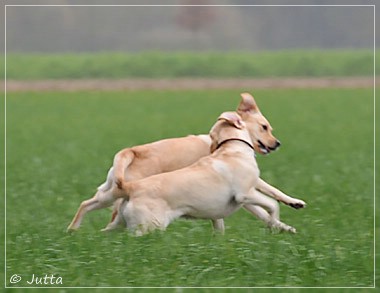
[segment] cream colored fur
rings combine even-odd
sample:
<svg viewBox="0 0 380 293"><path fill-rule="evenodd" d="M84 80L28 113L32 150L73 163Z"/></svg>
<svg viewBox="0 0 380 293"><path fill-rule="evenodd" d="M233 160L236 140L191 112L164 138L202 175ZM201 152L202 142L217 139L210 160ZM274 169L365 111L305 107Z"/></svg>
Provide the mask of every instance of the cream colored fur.
<svg viewBox="0 0 380 293"><path fill-rule="evenodd" d="M116 180L123 181L133 181L154 175L179 169L191 165L199 159L208 155L215 146L211 146L211 139L209 135L192 135L187 137L166 139L148 144L124 149L115 155L113 167L109 170L106 182L99 186L96 194L92 198L82 202L76 214L67 230L74 230L78 229L85 214L90 211L111 206L114 202L112 194L114 190ZM271 227L286 231L295 232L294 228L279 221L279 207L276 201L264 195L264 193L289 205L295 204L293 199L260 179L257 189L251 192L252 204L243 207ZM237 112L241 117L252 140L256 152L266 154L277 147L279 143L272 134L270 124L260 112L252 96L245 93L238 107ZM115 205L111 223L107 226L106 230L115 228L120 222L115 220L120 199ZM224 231L224 224L223 219L212 219L214 228L222 232ZM260 135L261 139L256 139Z"/></svg>
<svg viewBox="0 0 380 293"><path fill-rule="evenodd" d="M257 190L261 188L267 190L267 186L259 177L260 172L255 159L254 150L255 140L259 140L267 146L264 132L252 139L245 122L236 112L224 112L210 131L213 153L201 159L192 165L178 170L151 176L140 180L127 182L123 180L117 181L113 194L115 198L126 198L120 207L116 222L120 222L124 219L128 228L133 231L139 236L156 229L164 230L172 221L180 217L216 220L225 218L242 207L247 207L251 211L255 211L250 207L257 204ZM275 198L295 207L304 207L305 203L301 200L282 196Z"/></svg>

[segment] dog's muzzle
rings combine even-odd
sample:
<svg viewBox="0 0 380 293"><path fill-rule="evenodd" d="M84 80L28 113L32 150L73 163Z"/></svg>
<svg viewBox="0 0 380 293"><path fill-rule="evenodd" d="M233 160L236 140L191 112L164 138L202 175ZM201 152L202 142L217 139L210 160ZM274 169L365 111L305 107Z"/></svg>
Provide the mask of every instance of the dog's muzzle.
<svg viewBox="0 0 380 293"><path fill-rule="evenodd" d="M281 144L279 140L276 140L275 146L273 147L269 147L270 150L275 150L279 147L280 147Z"/></svg>
<svg viewBox="0 0 380 293"><path fill-rule="evenodd" d="M262 153L262 154L266 154L270 153L270 152L275 150L281 145L280 141L276 140L275 145L273 146L266 146L259 140L258 139L258 144L259 148Z"/></svg>

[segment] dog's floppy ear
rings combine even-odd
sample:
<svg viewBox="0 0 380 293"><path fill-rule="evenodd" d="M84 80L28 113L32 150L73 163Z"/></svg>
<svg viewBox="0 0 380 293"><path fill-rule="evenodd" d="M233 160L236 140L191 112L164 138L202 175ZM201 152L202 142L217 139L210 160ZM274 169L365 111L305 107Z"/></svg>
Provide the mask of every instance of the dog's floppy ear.
<svg viewBox="0 0 380 293"><path fill-rule="evenodd" d="M215 138L212 132L210 132L210 135L212 142L210 146L210 153L213 153L217 148L218 143Z"/></svg>
<svg viewBox="0 0 380 293"><path fill-rule="evenodd" d="M237 109L237 112L240 114L248 112L254 113L260 111L252 95L248 93L241 93L242 100L241 101Z"/></svg>
<svg viewBox="0 0 380 293"><path fill-rule="evenodd" d="M224 120L228 122L230 124L234 126L239 129L240 129L244 128L245 124L240 116L235 112L224 112L219 116L218 120Z"/></svg>

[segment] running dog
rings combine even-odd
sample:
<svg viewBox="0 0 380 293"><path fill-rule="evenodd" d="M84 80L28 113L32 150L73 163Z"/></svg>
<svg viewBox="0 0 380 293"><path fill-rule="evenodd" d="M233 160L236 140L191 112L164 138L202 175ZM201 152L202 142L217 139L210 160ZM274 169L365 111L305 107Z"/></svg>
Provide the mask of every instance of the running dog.
<svg viewBox="0 0 380 293"><path fill-rule="evenodd" d="M124 198L117 216L117 221L125 220L128 229L134 231L137 237L156 229L164 230L174 220L181 217L214 220L223 219L242 207L250 210L250 206L257 204L257 189L271 195L271 188L267 189L268 185L259 178L259 169L256 162L254 149L263 145L270 149L276 149L278 145L277 139L268 139L269 124L258 124L256 135L252 137L246 124L236 112L226 112L221 114L216 123L210 131L211 143L211 155L202 158L190 166L178 170L151 176L140 180L127 182L121 177L116 177L116 186L112 194L116 198ZM304 207L306 203L301 200L283 197L276 198L296 208Z"/></svg>

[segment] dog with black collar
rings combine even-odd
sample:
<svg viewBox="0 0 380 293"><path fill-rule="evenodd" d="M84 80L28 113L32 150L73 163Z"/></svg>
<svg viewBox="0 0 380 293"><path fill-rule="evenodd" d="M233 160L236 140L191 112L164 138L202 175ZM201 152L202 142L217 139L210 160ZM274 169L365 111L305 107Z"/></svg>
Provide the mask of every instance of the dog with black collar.
<svg viewBox="0 0 380 293"><path fill-rule="evenodd" d="M106 181L98 187L97 191L93 197L82 202L67 230L73 231L78 229L86 213L113 205L112 220L103 231L112 230L123 224L122 217L117 217L122 199L115 201L113 195L117 181L133 181L148 177L153 175L176 170L189 166L203 157L207 156L215 146L211 146L212 141L210 135L191 135L186 137L165 139L156 142L124 149L118 152L115 156L113 164L108 173ZM251 204L243 207L272 229L294 233L296 229L280 221L280 207L278 202L282 202L292 207L297 208L303 207L299 200L286 195L281 191L262 180L258 179L260 190L252 191L256 204ZM281 144L272 134L272 127L259 109L253 97L248 93L241 93L241 100L236 111L243 121L250 135L255 152L265 155L276 149ZM213 219L212 222L215 232L224 233L224 219Z"/></svg>
<svg viewBox="0 0 380 293"><path fill-rule="evenodd" d="M129 229L139 236L156 229L164 230L174 220L181 217L213 220L226 218L241 207L246 208L249 212L251 207L257 205L257 193L262 191L269 195L275 194L278 200L282 201L296 208L303 207L307 204L301 200L292 198L285 195L279 196L278 190L273 194L268 186L259 178L260 172L254 154L255 147L259 147L263 136L257 135L253 138L241 116L234 112L224 112L220 116L210 132L212 154L201 159L188 167L174 171L151 176L140 180L127 182L123 180L118 180L113 193L114 199L124 198L123 202L119 207L117 222L124 221ZM274 149L279 142L275 140L273 145L265 143Z"/></svg>

